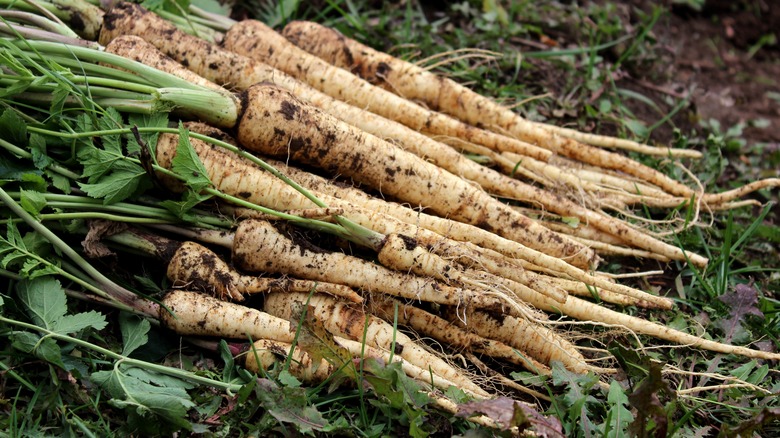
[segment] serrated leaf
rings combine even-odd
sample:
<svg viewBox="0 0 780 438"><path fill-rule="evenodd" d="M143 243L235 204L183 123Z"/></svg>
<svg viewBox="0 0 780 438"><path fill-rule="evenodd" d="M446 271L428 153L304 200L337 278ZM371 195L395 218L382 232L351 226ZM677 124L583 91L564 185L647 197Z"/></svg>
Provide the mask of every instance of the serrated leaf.
<svg viewBox="0 0 780 438"><path fill-rule="evenodd" d="M63 84L58 84L52 93L52 98L49 110L50 114L54 115L61 114L64 108L67 99L71 94L71 90L67 85Z"/></svg>
<svg viewBox="0 0 780 438"><path fill-rule="evenodd" d="M176 154L172 161L172 170L179 175L185 178L185 184L195 192L200 193L204 188L209 187L211 183L206 170L200 159L191 145L188 132L180 122L179 129L179 141L177 147Z"/></svg>
<svg viewBox="0 0 780 438"><path fill-rule="evenodd" d="M129 117L129 124L142 128L163 128L168 126L168 113L164 112L158 112L151 114L131 114ZM150 150L152 157L156 157L156 150L157 140L160 133L155 131L151 132L141 132L139 137L146 143ZM140 146L134 139L128 142L127 149L129 153L136 153L140 151Z"/></svg>
<svg viewBox="0 0 780 438"><path fill-rule="evenodd" d="M390 364L386 364L382 361L374 359L365 359L363 365L363 371L371 374L363 377L373 385L375 393L393 399L393 405L400 408L409 405L419 409L429 403L430 399L419 383L408 377L403 370L400 362L394 362ZM397 399L393 396L401 396Z"/></svg>
<svg viewBox="0 0 780 438"><path fill-rule="evenodd" d="M314 431L320 431L330 426L328 422L322 415L309 401L307 397L306 388L294 388L279 386L266 379L258 379L258 386L255 393L269 413L280 422L289 423L295 425L299 432L305 434L310 434Z"/></svg>
<svg viewBox="0 0 780 438"><path fill-rule="evenodd" d="M553 384L557 386L566 385L566 392L563 398L563 402L567 408L566 415L571 420L567 425L572 425L580 428L586 436L594 434L598 428L590 418L590 405L594 404L599 402L589 393L598 381L598 377L593 373L589 373L585 375L572 372L566 369L564 365L558 361L554 361L551 366L552 370L552 374Z"/></svg>
<svg viewBox="0 0 780 438"><path fill-rule="evenodd" d="M71 194L71 183L70 179L55 172L46 169L45 174L50 180L53 186L57 189L66 194Z"/></svg>
<svg viewBox="0 0 780 438"><path fill-rule="evenodd" d="M629 404L628 398L625 392L618 382L613 380L610 385L607 400L608 404L611 406L607 415L608 421L605 425L604 436L609 436L619 438L624 437L628 437L627 430L628 426L633 420L633 416L627 407Z"/></svg>
<svg viewBox="0 0 780 438"><path fill-rule="evenodd" d="M28 251L42 257L46 257L52 252L53 246L44 236L36 232L27 232L21 239L23 247Z"/></svg>
<svg viewBox="0 0 780 438"><path fill-rule="evenodd" d="M150 327L149 321L126 313L122 313L119 318L123 342L123 346L122 355L128 356L138 348L146 344L148 340L148 334Z"/></svg>
<svg viewBox="0 0 780 438"><path fill-rule="evenodd" d="M20 192L20 204L25 211L36 217L37 217L41 210L46 206L47 202L44 193L21 189Z"/></svg>
<svg viewBox="0 0 780 438"><path fill-rule="evenodd" d="M139 167L137 171L122 170L113 172L97 183L92 184L86 183L79 183L80 188L87 193L91 197L103 199L105 204L111 204L123 201L131 196L142 187L147 187L149 184L145 171Z"/></svg>
<svg viewBox="0 0 780 438"><path fill-rule="evenodd" d="M17 296L34 324L49 330L54 330L57 321L63 317L67 311L65 294L58 280L48 277L44 277L32 280L19 282L17 286Z"/></svg>
<svg viewBox="0 0 780 438"><path fill-rule="evenodd" d="M30 135L29 142L29 148L32 155L33 163L36 168L42 170L49 166L53 161L47 154L46 142L43 136L35 133Z"/></svg>
<svg viewBox="0 0 780 438"><path fill-rule="evenodd" d="M143 382L152 384L156 386L168 388L178 388L182 390L190 389L196 387L196 385L180 378L136 367L133 367L126 370L125 375L135 378Z"/></svg>
<svg viewBox="0 0 780 438"><path fill-rule="evenodd" d="M122 155L89 146L81 148L78 152L77 156L83 167L82 176L88 179L88 182L93 183L99 180L112 171L122 171L120 170L130 171L142 168L137 165L123 161Z"/></svg>
<svg viewBox="0 0 780 438"><path fill-rule="evenodd" d="M123 128L122 118L120 113L114 107L108 107L102 117L98 118L98 130L105 131ZM102 135L100 138L104 150L118 155L122 155L122 139L120 134L110 134L108 135Z"/></svg>
<svg viewBox="0 0 780 438"><path fill-rule="evenodd" d="M160 416L169 422L183 428L190 429L190 423L185 419L188 409L195 406L187 393L183 388L174 386L159 386L145 381L133 375L125 374L119 368L115 368L111 371L102 371L91 374L92 381L108 391L112 398L110 403L116 407L129 409L133 412L145 417L152 413ZM155 381L161 377L167 377L155 373ZM146 379L150 374L142 374ZM130 370L138 371L137 367Z"/></svg>
<svg viewBox="0 0 780 438"><path fill-rule="evenodd" d="M27 139L27 133L26 124L23 119L19 116L17 112L10 108L7 108L0 116L0 136L4 139L18 146L26 145Z"/></svg>
<svg viewBox="0 0 780 438"><path fill-rule="evenodd" d="M30 280L45 276L54 275L59 273L59 261L55 264L42 262L36 259L28 258L24 262L19 270L20 275Z"/></svg>
<svg viewBox="0 0 780 438"><path fill-rule="evenodd" d="M191 221L192 219L188 212L201 203L211 198L211 195L204 195L191 191L187 191L182 196L182 200L180 201L166 200L159 203L158 205L166 209L181 219L187 221Z"/></svg>
<svg viewBox="0 0 780 438"><path fill-rule="evenodd" d="M74 333L88 327L92 327L99 330L105 327L107 323L103 315L93 311L66 316L67 306L65 293L60 284L56 279L49 277L42 277L19 282L17 286L17 296L25 308L32 321L37 325L51 331L62 334Z"/></svg>
<svg viewBox="0 0 780 438"><path fill-rule="evenodd" d="M35 170L37 171L31 172L26 172L20 175L19 181L25 184L22 186L38 191L43 192L47 191L48 186L45 180L42 175L42 172Z"/></svg>
<svg viewBox="0 0 780 438"><path fill-rule="evenodd" d="M54 330L60 333L74 333L82 330L88 327L94 328L96 330L101 330L106 327L107 323L104 315L96 311L89 311L71 315L67 315L58 321Z"/></svg>
<svg viewBox="0 0 780 438"><path fill-rule="evenodd" d="M30 332L14 332L11 336L12 346L16 349L26 353L32 354L41 359L64 368L62 360L61 352L54 339L50 338L43 339L37 334Z"/></svg>
<svg viewBox="0 0 780 438"><path fill-rule="evenodd" d="M11 345L16 349L26 353L32 353L35 347L40 339L40 336L34 333L30 332L13 332L10 337L12 343Z"/></svg>
<svg viewBox="0 0 780 438"><path fill-rule="evenodd" d="M283 386L292 388L296 388L302 385L301 381L300 381L287 370L282 370L277 377L277 379Z"/></svg>
<svg viewBox="0 0 780 438"><path fill-rule="evenodd" d="M62 361L62 352L54 339L50 338L46 338L41 340L36 346L33 353L37 357L62 368L66 367Z"/></svg>
<svg viewBox="0 0 780 438"><path fill-rule="evenodd" d="M93 131L94 127L92 118L86 113L82 113L76 116L75 124L72 128L74 132L78 132L80 133ZM83 148L91 149L94 147L90 138L86 137L80 137L76 139L77 152L80 153Z"/></svg>
<svg viewBox="0 0 780 438"><path fill-rule="evenodd" d="M41 191L46 191L46 182L41 175L41 171L30 166L29 161L25 162L9 159L4 156L0 156L0 180L7 181L21 181L32 182L31 186L42 187Z"/></svg>
<svg viewBox="0 0 780 438"><path fill-rule="evenodd" d="M725 342L735 342L744 340L748 333L743 326L743 323L748 316L753 316L763 320L764 316L758 306L758 293L755 288L744 284L737 284L732 291L726 293L717 298L730 307L729 318L722 320L721 326L725 334Z"/></svg>

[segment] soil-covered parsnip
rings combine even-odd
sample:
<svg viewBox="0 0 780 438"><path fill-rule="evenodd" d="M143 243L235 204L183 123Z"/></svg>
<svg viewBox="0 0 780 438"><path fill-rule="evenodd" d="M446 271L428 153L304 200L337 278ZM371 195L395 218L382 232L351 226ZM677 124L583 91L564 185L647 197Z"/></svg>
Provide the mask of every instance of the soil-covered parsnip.
<svg viewBox="0 0 780 438"><path fill-rule="evenodd" d="M291 278L286 276L277 278L243 275L231 268L216 254L207 248L195 242L185 242L176 251L168 264L167 275L175 287L201 291L210 293L222 300L229 299L237 301L243 301L247 295L276 292L299 292L306 293L314 291L333 295L359 304L363 301L362 297L350 288L343 285Z"/></svg>
<svg viewBox="0 0 780 438"><path fill-rule="evenodd" d="M410 304L404 304L395 299L374 293L370 302L370 308L371 312L389 322L409 327L416 331L420 336L426 336L447 344L456 349L461 349L478 353L519 365L531 371L542 374L550 374L549 366L544 365L528 355L523 351L517 350L507 344L489 337L483 337L471 331L465 330L456 324Z"/></svg>
<svg viewBox="0 0 780 438"><path fill-rule="evenodd" d="M161 302L159 318L163 325L181 335L219 336L224 338L245 339L268 339L289 343L293 343L295 332L290 330L290 321L276 317L264 312L238 304L228 302L200 293L182 290L174 290L167 293Z"/></svg>
<svg viewBox="0 0 780 438"><path fill-rule="evenodd" d="M646 296L638 291L584 272L560 260L522 246L475 227L417 212L400 205L371 197L358 189L341 185L277 161L267 160L274 167L301 184L332 207L340 209L343 216L358 224L385 235L397 233L413 236L417 243L430 251L469 268L483 270L518 282L559 300L565 299L566 293L539 276L535 276L525 270L523 261L528 260L551 270L624 297L640 294L644 299L627 299L618 302L625 305L652 306L657 297ZM245 159L223 149L193 138L191 142L193 148L203 162L209 178L218 189L251 202L279 210L304 210L313 206L312 202L272 175ZM156 150L158 162L164 167L169 168L178 143L176 135L163 134L159 137ZM198 123L186 123L186 128L228 142L234 141L220 130ZM509 255L478 247L475 243L488 248L500 248L506 251L513 249ZM668 308L670 304L667 299L660 307ZM427 272L425 276L436 276L437 272ZM243 214L252 217L249 211Z"/></svg>
<svg viewBox="0 0 780 438"><path fill-rule="evenodd" d="M303 382L309 384L318 384L333 376L342 364L331 363L322 358L318 363L314 361L312 355L298 347L294 347L290 344L271 340L263 339L255 342L245 356L245 365L249 371L259 372L260 368L267 369L276 364L282 365L289 362L288 372ZM406 375L425 384L431 384L435 387L444 390L456 384L435 374L431 374L429 370L420 368L399 356L382 349L372 347L363 343L340 337L334 336L334 343L346 350L357 360L372 359L378 359L386 363L395 362L400 363L403 370ZM483 398L483 396L468 392L474 397Z"/></svg>
<svg viewBox="0 0 780 438"><path fill-rule="evenodd" d="M489 188L511 197L542 206L557 213L576 217L620 238L628 243L671 258L671 254L676 254L677 259L685 259L685 255L676 248L655 239L628 226L619 220L587 209L565 198L502 176L467 160L448 148L439 146L415 151L415 153L431 158L435 163L445 166L449 170L465 177L474 179ZM149 24L143 25L136 24L147 21L154 22L150 14L133 7L126 7L109 17L113 25L119 27L125 23L131 23L139 34L143 35L147 29L156 27ZM432 208L440 214L446 214L468 223L476 223L449 211L445 212L434 204ZM382 124L369 120L363 123L354 121L350 122L362 127L381 126ZM705 263L704 259L694 254L688 254L688 259L700 266ZM400 143L411 145L426 143L412 140ZM405 201L420 203L419 197L412 199L399 197ZM379 183L375 178L369 183L376 188ZM522 244L533 247L532 241L526 240ZM394 179L396 172L390 172L389 178ZM219 69L219 64L211 63L209 65ZM168 52L175 52L173 48L168 48ZM332 111L341 114L338 108ZM191 38L183 34L182 39ZM407 173L412 171L408 169L402 169ZM402 179L403 174L396 177ZM132 21L130 17L138 19ZM175 28L170 31L176 32ZM206 52L212 53L211 49ZM350 113L356 112L352 109ZM269 73L264 73L268 77ZM381 135L385 134L377 131Z"/></svg>
<svg viewBox="0 0 780 438"><path fill-rule="evenodd" d="M392 351L414 365L438 375L475 394L485 397L489 394L473 382L460 371L448 364L441 358L429 352L417 344L410 338L379 318L349 304L320 294L311 295L303 294L275 294L268 295L264 304L265 311L283 318L292 318L292 308L308 305L308 311L322 323L326 329L335 335L361 342L373 347Z"/></svg>
<svg viewBox="0 0 780 438"><path fill-rule="evenodd" d="M320 167L331 173L345 175L404 201L427 207L438 214L476 225L549 254L553 248L565 258L581 251L559 236L543 233L536 222L526 217L510 213L512 209L459 178L389 143L365 133L299 101L290 93L272 86L258 84L248 89L244 94L247 106L237 127L237 139L246 147L271 156L286 157L292 160ZM617 220L581 207L558 196L559 204L571 208L572 215L582 215L588 223L604 229L637 247L658 253L677 260L688 260L696 266L705 266L708 259L660 241L636 230ZM534 234L535 238L526 237L528 232Z"/></svg>
<svg viewBox="0 0 780 438"><path fill-rule="evenodd" d="M529 122L514 112L445 77L436 75L420 67L378 51L347 38L335 31L310 22L293 22L288 24L282 33L293 43L333 64L354 72L370 82L401 94L409 99L416 99L424 102L433 109L453 115L471 124L499 130L531 143L547 148L563 155L606 168L616 169L647 180L675 195L692 196L693 190L653 169L622 156L576 142L553 132L546 126Z"/></svg>
<svg viewBox="0 0 780 438"><path fill-rule="evenodd" d="M268 222L253 220L244 220L239 225L234 238L233 263L242 269L252 272L263 272L293 275L297 277L318 281L325 281L362 289L367 292L379 292L404 298L458 306L473 306L499 309L507 304L507 299L477 291L444 285L431 280L403 272L394 271L356 257L337 252L326 251L300 239L296 241L283 234Z"/></svg>
<svg viewBox="0 0 780 438"><path fill-rule="evenodd" d="M263 61L303 81L333 97L399 122L417 131L458 138L497 150L514 152L524 154L535 148L518 140L468 125L446 115L432 111L378 87L373 86L345 70L335 67L296 47L279 34L261 22L253 20L244 20L233 25L225 35L223 44L227 49L249 57Z"/></svg>
<svg viewBox="0 0 780 438"><path fill-rule="evenodd" d="M613 369L600 368L589 365L583 355L578 351L576 346L554 330L540 323L523 318L502 314L466 309L463 316L454 310L447 312L447 319L464 329L472 331L483 337L491 338L515 348L549 367L555 360L563 363L567 369L579 373L586 373L592 371L603 373L613 373Z"/></svg>

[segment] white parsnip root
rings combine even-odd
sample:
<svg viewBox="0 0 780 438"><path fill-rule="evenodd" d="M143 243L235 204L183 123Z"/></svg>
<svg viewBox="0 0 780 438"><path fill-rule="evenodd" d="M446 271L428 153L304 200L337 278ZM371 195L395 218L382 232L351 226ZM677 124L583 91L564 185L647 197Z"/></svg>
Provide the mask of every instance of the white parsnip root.
<svg viewBox="0 0 780 438"><path fill-rule="evenodd" d="M308 305L309 310L321 321L326 329L335 335L362 342L373 347L387 350L391 349L406 360L422 369L426 369L454 383L458 386L480 396L487 397L489 394L475 384L467 377L440 358L423 349L407 336L399 332L390 325L379 319L343 302L321 295L289 294L271 294L266 299L264 308L268 312L286 319L292 317L291 309L297 306Z"/></svg>

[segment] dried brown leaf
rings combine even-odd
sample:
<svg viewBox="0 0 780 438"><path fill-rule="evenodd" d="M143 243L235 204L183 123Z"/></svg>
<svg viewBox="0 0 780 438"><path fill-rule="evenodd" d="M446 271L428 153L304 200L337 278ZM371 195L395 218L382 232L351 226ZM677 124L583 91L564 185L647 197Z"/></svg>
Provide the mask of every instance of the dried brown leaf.
<svg viewBox="0 0 780 438"><path fill-rule="evenodd" d="M530 407L518 401L505 397L499 397L495 399L476 401L458 405L458 416L465 418L476 415L483 415L493 420L505 430L516 427L521 430L532 429L537 437L563 437L563 427L557 419L543 416Z"/></svg>
<svg viewBox="0 0 780 438"><path fill-rule="evenodd" d="M758 293L755 288L749 285L741 284L737 284L733 291L727 293L719 297L719 300L730 307L729 318L723 320L721 326L725 333L725 341L730 342L735 338L739 338L739 334L745 332L742 324L747 316L750 315L763 319L764 315L758 307Z"/></svg>

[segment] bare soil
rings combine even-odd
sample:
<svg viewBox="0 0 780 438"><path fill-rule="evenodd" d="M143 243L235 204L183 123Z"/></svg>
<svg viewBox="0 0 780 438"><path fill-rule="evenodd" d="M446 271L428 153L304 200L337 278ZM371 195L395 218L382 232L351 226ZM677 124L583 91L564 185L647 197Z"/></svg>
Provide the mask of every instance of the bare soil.
<svg viewBox="0 0 780 438"><path fill-rule="evenodd" d="M780 4L771 7L763 2L733 2L708 0L706 8L698 14L686 9L674 9L668 19L656 26L660 42L666 45L674 56L673 63L676 73L666 86L673 89L684 89L694 84L693 98L696 114L702 119L717 118L725 128L742 122L746 124L744 135L749 144L756 142L780 142L780 71L780 45L777 40L780 23ZM768 44L774 38L774 44Z"/></svg>

